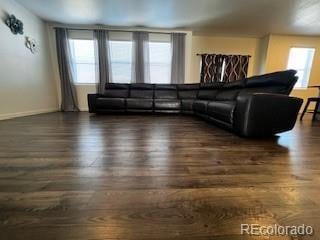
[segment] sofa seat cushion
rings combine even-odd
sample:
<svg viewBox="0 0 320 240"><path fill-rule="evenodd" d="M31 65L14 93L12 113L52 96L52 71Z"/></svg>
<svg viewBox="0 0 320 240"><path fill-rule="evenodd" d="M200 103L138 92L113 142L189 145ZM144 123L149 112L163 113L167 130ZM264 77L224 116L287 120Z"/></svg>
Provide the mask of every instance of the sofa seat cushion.
<svg viewBox="0 0 320 240"><path fill-rule="evenodd" d="M198 99L194 101L193 106L193 111L199 113L203 114L207 114L207 106L209 102L208 100L200 100Z"/></svg>
<svg viewBox="0 0 320 240"><path fill-rule="evenodd" d="M155 110L180 110L181 106L181 102L180 100L170 99L155 99L154 102L154 106Z"/></svg>
<svg viewBox="0 0 320 240"><path fill-rule="evenodd" d="M182 99L181 102L181 110L184 112L193 112L193 104L195 100L191 99Z"/></svg>
<svg viewBox="0 0 320 240"><path fill-rule="evenodd" d="M236 105L234 101L210 101L207 106L207 112L209 116L221 121L232 124L233 120L233 113Z"/></svg>
<svg viewBox="0 0 320 240"><path fill-rule="evenodd" d="M128 98L127 101L127 109L141 109L152 110L153 108L153 99L149 99L133 98Z"/></svg>
<svg viewBox="0 0 320 240"><path fill-rule="evenodd" d="M118 110L125 109L125 98L97 98L96 103L97 109L109 109Z"/></svg>

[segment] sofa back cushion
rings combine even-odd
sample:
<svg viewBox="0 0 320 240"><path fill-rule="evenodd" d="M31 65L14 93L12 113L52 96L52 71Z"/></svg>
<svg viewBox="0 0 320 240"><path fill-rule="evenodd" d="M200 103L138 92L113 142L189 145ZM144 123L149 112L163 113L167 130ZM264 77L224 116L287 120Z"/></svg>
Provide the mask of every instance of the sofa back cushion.
<svg viewBox="0 0 320 240"><path fill-rule="evenodd" d="M107 83L105 86L105 91L103 95L107 98L127 98L129 95L129 85L127 84L108 83Z"/></svg>
<svg viewBox="0 0 320 240"><path fill-rule="evenodd" d="M178 98L181 99L193 99L197 98L198 93L199 89L199 84L179 84L178 86L177 84L178 94Z"/></svg>
<svg viewBox="0 0 320 240"><path fill-rule="evenodd" d="M178 96L177 91L177 86L175 85L160 84L156 84L155 86L154 97L156 99L177 99Z"/></svg>
<svg viewBox="0 0 320 240"><path fill-rule="evenodd" d="M216 95L215 100L220 101L232 101L236 99L241 90L242 89L221 89Z"/></svg>
<svg viewBox="0 0 320 240"><path fill-rule="evenodd" d="M258 76L254 76L249 78L247 78L245 87L250 89L255 88L262 90L265 89L272 92L272 89L274 89L274 93L290 94L291 90L292 90L294 85L297 81L296 72L295 70L285 70L287 71L283 71L266 74Z"/></svg>
<svg viewBox="0 0 320 240"><path fill-rule="evenodd" d="M245 87L246 83L246 79L240 79L242 80L238 80L230 82L225 83L221 88L222 89L229 89L227 90L234 89L240 89Z"/></svg>
<svg viewBox="0 0 320 240"><path fill-rule="evenodd" d="M283 86L271 86L267 87L259 87L243 88L245 89L241 90L241 94L244 93L267 93L280 94L284 94L286 95L288 91L287 87Z"/></svg>
<svg viewBox="0 0 320 240"><path fill-rule="evenodd" d="M142 84L139 83L135 84L131 84L130 87L130 92L129 97L132 98L137 98L152 99L154 94L153 87L154 89L154 85L150 84Z"/></svg>
<svg viewBox="0 0 320 240"><path fill-rule="evenodd" d="M220 101L231 101L235 100L239 93L244 87L245 85L246 79L241 79L243 80L239 80L231 82L225 83L219 90L215 97L215 100Z"/></svg>
<svg viewBox="0 0 320 240"><path fill-rule="evenodd" d="M214 100L216 96L219 91L224 84L225 83L212 83L210 84L201 84L199 89L198 96L197 98L203 100Z"/></svg>

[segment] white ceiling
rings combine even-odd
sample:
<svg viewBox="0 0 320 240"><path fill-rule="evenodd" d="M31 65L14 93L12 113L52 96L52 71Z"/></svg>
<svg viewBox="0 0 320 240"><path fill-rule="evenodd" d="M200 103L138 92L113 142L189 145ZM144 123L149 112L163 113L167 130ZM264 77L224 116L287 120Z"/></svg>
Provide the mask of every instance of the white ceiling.
<svg viewBox="0 0 320 240"><path fill-rule="evenodd" d="M200 34L221 34L261 36L271 33L320 35L320 0L16 0L21 4L42 18L49 21L70 24L100 24L112 26L165 28L175 28L192 30Z"/></svg>

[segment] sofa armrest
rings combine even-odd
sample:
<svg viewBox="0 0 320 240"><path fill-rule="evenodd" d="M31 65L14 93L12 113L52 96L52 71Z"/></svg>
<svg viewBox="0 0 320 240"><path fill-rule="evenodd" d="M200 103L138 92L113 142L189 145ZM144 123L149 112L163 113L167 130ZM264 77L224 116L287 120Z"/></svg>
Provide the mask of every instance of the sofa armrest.
<svg viewBox="0 0 320 240"><path fill-rule="evenodd" d="M96 113L96 99L102 95L100 94L88 94L87 97L88 101L89 113Z"/></svg>
<svg viewBox="0 0 320 240"><path fill-rule="evenodd" d="M294 127L300 108L304 100L298 98L286 96L286 95L262 93L242 93L244 94L239 94L236 100L236 106L234 114L234 130L242 136L251 137L269 136L278 133L290 130Z"/></svg>

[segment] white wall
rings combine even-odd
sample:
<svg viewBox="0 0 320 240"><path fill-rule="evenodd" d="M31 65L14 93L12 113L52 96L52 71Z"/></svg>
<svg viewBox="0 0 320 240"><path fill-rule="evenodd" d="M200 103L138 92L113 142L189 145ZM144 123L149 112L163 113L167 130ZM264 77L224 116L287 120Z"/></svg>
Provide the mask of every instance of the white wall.
<svg viewBox="0 0 320 240"><path fill-rule="evenodd" d="M0 51L1 60L0 69L0 120L14 117L23 116L58 110L58 106L56 86L53 79L49 47L47 33L47 27L45 23L13 0L0 0L0 16L2 21L0 23L0 40L1 38ZM5 25L4 20L7 13L13 14L24 23L24 35L16 35L12 34L9 28ZM25 36L29 36L36 39L40 46L40 51L36 54L32 54L25 46Z"/></svg>

